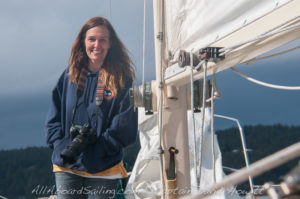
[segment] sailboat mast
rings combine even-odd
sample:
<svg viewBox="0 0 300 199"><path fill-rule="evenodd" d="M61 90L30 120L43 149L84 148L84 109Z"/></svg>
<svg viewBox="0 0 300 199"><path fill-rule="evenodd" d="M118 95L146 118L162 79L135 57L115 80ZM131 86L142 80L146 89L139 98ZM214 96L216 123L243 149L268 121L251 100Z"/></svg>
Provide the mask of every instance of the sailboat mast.
<svg viewBox="0 0 300 199"><path fill-rule="evenodd" d="M153 6L155 43L156 71L157 98L158 106L158 124L160 135L160 144L163 154L161 154L161 172L163 183L164 193L173 193L165 195L169 198L175 198L179 195L189 194L190 188L190 177L189 152L187 118L187 90L186 85L178 87L170 86L166 87L164 81L164 68L166 65L166 60L164 50L165 50L164 29L164 0L153 0ZM171 155L168 152L171 148L178 152L178 153ZM172 169L175 171L170 171Z"/></svg>
<svg viewBox="0 0 300 199"><path fill-rule="evenodd" d="M157 99L158 111L158 122L159 140L160 162L160 167L161 185L162 193L161 191L162 198L165 198L165 174L164 176L165 169L163 149L162 134L162 124L163 90L163 41L162 43L163 38L163 34L162 29L163 31L163 25L162 21L163 17L163 0L159 1L155 0L153 0L153 6L154 28L154 36L157 38L154 38L155 44L155 52L156 86Z"/></svg>

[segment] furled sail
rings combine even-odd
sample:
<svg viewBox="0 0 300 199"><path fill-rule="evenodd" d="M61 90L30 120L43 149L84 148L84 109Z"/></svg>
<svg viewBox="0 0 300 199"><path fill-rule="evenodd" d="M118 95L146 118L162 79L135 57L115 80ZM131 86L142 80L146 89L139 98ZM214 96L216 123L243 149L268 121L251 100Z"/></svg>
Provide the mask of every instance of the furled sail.
<svg viewBox="0 0 300 199"><path fill-rule="evenodd" d="M126 189L125 192L126 198L130 199L159 198L162 192L161 188L159 168L159 153L158 148L159 146L157 122L157 114L145 117L143 109L139 109L140 116L139 120L140 138L141 148L139 153ZM201 182L201 190L205 190L209 186L215 183L214 178L218 183L223 179L222 160L218 143L215 137L215 144L213 147L211 142L210 115L210 108L207 108L206 113L206 119L204 122L204 127L205 131L204 135L203 160ZM192 193L197 192L197 181L195 173L195 165L193 161L194 151L194 147L193 144L195 139L198 144L200 142L199 131L202 125L201 114L195 114L195 126L198 130L196 134L196 138L194 138L192 131L192 125L191 112L188 112L188 117L189 141L190 163L191 189L186 189L178 190L179 194L184 195L188 193ZM217 199L232 198L230 199L239 198L237 193L235 193L233 189L230 189L225 192L220 191L215 193L212 198ZM211 159L215 156L215 160Z"/></svg>
<svg viewBox="0 0 300 199"><path fill-rule="evenodd" d="M215 0L190 0L182 1L177 0L173 1L165 1L165 14L166 38L167 48L172 54L181 49L190 50L197 47L206 47L217 41L238 30L242 27L246 26L261 18L271 12L292 1L290 0L280 0L276 1L272 0L242 0L238 1L232 0L221 1ZM232 41L233 44L240 41ZM256 32L248 33L254 35Z"/></svg>
<svg viewBox="0 0 300 199"><path fill-rule="evenodd" d="M139 115L139 129L141 134L140 138L142 147L133 170L125 193L128 198L154 198L167 196L176 198L181 193L171 194L161 192L172 190L175 180L177 184L174 187L180 190L187 188L193 192L205 191L205 187L222 180L223 176L221 157L217 141L209 135L214 133L210 128L210 123L213 117L213 108L204 107L207 102L205 87L206 77L239 64L244 63L300 37L300 0L228 0L224 1L212 0L153 0L154 10L155 49L156 63L156 81L152 85L151 89L145 89L144 85L134 91L140 91L141 103L137 103L154 112L154 115L144 117L143 111ZM191 113L188 108L194 110L194 80L203 79L203 93L197 100L202 102L201 108L202 114L193 113L195 117L191 118ZM199 53L208 47L218 47L223 57L218 60L209 60L201 57ZM179 63L179 56L182 51L193 60L194 56L203 66L194 68L191 62L187 62L184 66ZM234 198L239 196L231 195L227 197L226 192L213 193L212 198ZM180 151L174 161L174 154L167 152L173 147ZM214 86L212 86L209 102L212 107L214 98ZM165 176L171 168L176 174L169 178ZM188 197L190 197L189 193L182 193ZM201 146L193 147L193 143ZM136 94L132 93L133 99ZM190 89L190 94L186 91Z"/></svg>
<svg viewBox="0 0 300 199"><path fill-rule="evenodd" d="M187 71L177 69L176 63L180 50L198 52L199 49L211 46L224 48L226 55L225 60L219 62L208 66L209 70L208 75L212 74L212 67L217 72L248 61L260 55L292 41L300 37L300 12L300 0L279 0L275 1L271 0L243 0L239 1L229 0L224 1L210 0L203 0L199 1L195 0L188 0L184 1L178 0L173 1L164 1L164 12L165 50L164 54L165 60L170 68L166 70L166 84L172 84L180 82L181 85L187 83L189 75ZM203 76L200 72L196 74L195 78L200 78ZM173 77L179 73L178 77Z"/></svg>

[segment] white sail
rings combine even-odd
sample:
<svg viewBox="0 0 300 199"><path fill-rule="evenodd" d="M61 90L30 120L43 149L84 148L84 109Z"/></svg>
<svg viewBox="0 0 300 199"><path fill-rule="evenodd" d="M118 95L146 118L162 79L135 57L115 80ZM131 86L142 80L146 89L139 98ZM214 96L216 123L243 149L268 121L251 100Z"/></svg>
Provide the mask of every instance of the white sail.
<svg viewBox="0 0 300 199"><path fill-rule="evenodd" d="M173 66L167 69L165 79L167 85L181 85L187 83L189 79L189 71L185 70L179 70L175 63L178 58L179 50L191 51L196 52L201 48L210 47L220 47L226 49L233 47L226 55L224 60L217 63L208 65L208 76L214 72L218 72L248 61L256 57L292 41L300 37L300 23L300 0L281 0L277 1L267 0L245 0L235 1L231 0L221 1L214 0L208 1L187 0L185 1L177 0L175 1L165 1L165 49L164 53L169 66ZM194 74L196 79L202 78L203 74L200 72Z"/></svg>
<svg viewBox="0 0 300 199"><path fill-rule="evenodd" d="M172 1L165 1L165 14L166 38L167 48L172 54L181 49L189 51L189 50L208 46L245 26L252 23L284 5L292 1L293 0L281 0L277 1L271 0L238 0L240 1L230 0L223 1L215 0L186 0L184 1L178 0ZM240 41L232 41L233 44ZM255 32L252 32L248 35L255 34Z"/></svg>
<svg viewBox="0 0 300 199"><path fill-rule="evenodd" d="M206 104L204 92L202 96L202 114L196 114L191 119L191 113L187 111L188 107L192 102L187 101L187 96L194 92L187 93L189 82L192 88L192 82L197 79L204 79L208 76L252 59L300 37L300 0L228 0L224 1L214 0L153 0L154 10L154 18L156 70L156 86L152 91L156 102L153 104L155 115L144 117L143 112L139 114L139 126L141 143L142 147L133 170L125 193L128 198L140 198L177 197L161 191L173 190L168 186L172 179L167 179L165 175L169 168L170 156L167 151L170 147L174 147L180 151L176 156L176 188L194 191L199 193L214 183L222 180L223 176L221 156L217 141L208 135L215 132L210 130L211 121L213 117L213 108L203 108ZM204 67L194 71L189 64L179 68L178 57L180 49L192 54L205 47L220 47L226 58L213 63L205 61ZM230 197L223 192L213 193L212 198L232 198L239 197L231 193ZM194 171L196 167L201 168L199 173ZM214 94L210 98L213 107ZM201 160L192 158L196 156L201 156ZM193 142L200 146L193 147ZM192 136L194 129L196 138ZM200 155L193 151L200 151ZM189 193L182 193L188 196L190 197ZM205 87L203 83L203 91Z"/></svg>
<svg viewBox="0 0 300 199"><path fill-rule="evenodd" d="M125 193L127 199L131 199L136 198L140 199L149 198L157 198L161 197L162 189L161 191L160 175L159 168L160 164L158 147L159 147L157 120L157 114L145 117L143 109L139 109L139 124L141 148L129 180ZM210 108L206 108L206 119L204 123L204 139L203 156L204 162L202 166L201 184L202 190L204 190L215 183L222 181L224 175L222 168L222 159L218 143L215 136L215 142L214 149L212 149L210 122ZM188 187L187 189L178 190L178 194L185 195L188 193L197 193L197 181L195 173L195 165L193 161L194 152L194 148L193 144L195 139L198 144L200 141L199 132L202 125L202 119L200 113L195 114L195 120L196 134L196 138L194 138L192 130L192 116L190 110L188 113L189 145L190 163L191 187L191 191ZM232 198L238 198L238 195L230 189L226 192L217 192L211 197L217 199ZM212 160L212 153L214 153L215 160Z"/></svg>

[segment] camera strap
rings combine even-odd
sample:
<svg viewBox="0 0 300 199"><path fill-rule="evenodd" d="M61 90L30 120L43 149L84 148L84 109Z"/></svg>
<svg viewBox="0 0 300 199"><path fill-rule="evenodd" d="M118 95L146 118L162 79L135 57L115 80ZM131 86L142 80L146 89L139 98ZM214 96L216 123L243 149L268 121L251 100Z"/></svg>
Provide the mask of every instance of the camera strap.
<svg viewBox="0 0 300 199"><path fill-rule="evenodd" d="M98 125L98 120L99 110L101 105L103 101L104 95L104 91L105 85L103 79L102 72L102 68L99 72L98 77L96 92L95 102L97 107L95 111L96 115L95 126L96 130ZM82 95L84 91L86 81L87 77L87 73L88 73L87 69L83 67L80 71L79 77L77 80L76 100L73 110L71 123L74 124L74 119L76 112L77 108L78 100Z"/></svg>
<svg viewBox="0 0 300 199"><path fill-rule="evenodd" d="M75 104L73 109L72 114L71 124L73 125L74 123L74 119L76 112L77 108L78 100L82 95L84 90L85 84L87 77L87 72L88 72L84 67L82 68L81 68L79 76L77 80L77 86L76 95L76 99Z"/></svg>
<svg viewBox="0 0 300 199"><path fill-rule="evenodd" d="M105 86L103 81L102 70L99 71L97 86L96 91L96 104L99 108L100 107L103 101L104 91Z"/></svg>
<svg viewBox="0 0 300 199"><path fill-rule="evenodd" d="M95 98L97 109L96 107L95 113L96 111L95 129L97 129L98 125L98 118L100 107L103 101L104 93L105 84L104 83L102 73L103 73L102 68L99 72L97 85L96 92L96 100Z"/></svg>

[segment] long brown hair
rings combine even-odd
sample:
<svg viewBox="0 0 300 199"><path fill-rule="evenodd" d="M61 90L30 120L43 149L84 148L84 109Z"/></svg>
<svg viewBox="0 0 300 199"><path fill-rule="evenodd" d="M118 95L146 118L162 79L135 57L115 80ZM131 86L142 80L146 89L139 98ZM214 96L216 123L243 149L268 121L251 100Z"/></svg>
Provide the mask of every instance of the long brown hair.
<svg viewBox="0 0 300 199"><path fill-rule="evenodd" d="M123 88L128 80L135 78L135 75L132 62L128 54L128 51L124 45L119 38L112 26L108 20L102 17L93 17L86 22L83 26L79 32L75 41L72 46L71 53L69 59L69 70L68 74L71 82L76 83L80 71L83 67L87 69L89 61L89 59L86 53L84 39L85 41L86 32L90 29L97 26L102 26L106 27L109 32L110 40L110 48L104 61L102 68L102 78L104 82L106 87L116 93L119 88Z"/></svg>

